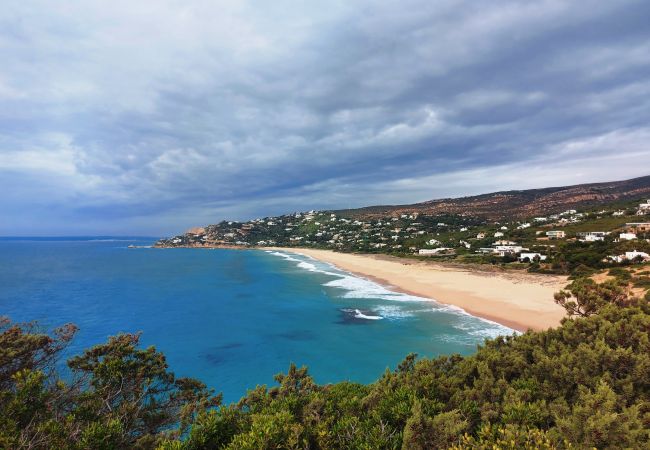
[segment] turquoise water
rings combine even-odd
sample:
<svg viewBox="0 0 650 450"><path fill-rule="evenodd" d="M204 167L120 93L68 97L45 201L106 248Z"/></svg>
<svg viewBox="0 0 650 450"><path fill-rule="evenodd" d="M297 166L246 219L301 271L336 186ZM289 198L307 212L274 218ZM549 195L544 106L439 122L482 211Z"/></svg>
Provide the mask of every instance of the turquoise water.
<svg viewBox="0 0 650 450"><path fill-rule="evenodd" d="M393 293L370 281L352 276L333 267L306 257L259 250L154 249L148 248L128 249L127 245L150 245L155 239L133 238L71 239L0 240L0 313L16 321L37 320L50 327L72 322L81 328L69 352L76 353L117 333L142 331L143 345L154 345L166 354L171 368L177 375L197 377L224 394L226 401L235 401L258 384L273 384L273 374L286 370L290 362L307 365L317 381L322 383L346 380L373 382L388 367L394 368L410 351L426 356L455 353L470 354L486 337L513 333L510 329L468 315L459 310L405 294Z"/></svg>

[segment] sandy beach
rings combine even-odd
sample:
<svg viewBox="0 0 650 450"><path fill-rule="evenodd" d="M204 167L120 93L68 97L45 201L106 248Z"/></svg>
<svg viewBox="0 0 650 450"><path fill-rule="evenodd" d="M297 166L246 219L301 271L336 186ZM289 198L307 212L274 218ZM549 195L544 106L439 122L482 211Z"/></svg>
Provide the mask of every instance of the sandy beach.
<svg viewBox="0 0 650 450"><path fill-rule="evenodd" d="M330 263L344 270L380 283L394 290L432 299L440 303L458 306L473 315L491 320L520 331L545 329L559 325L560 321L565 315L565 310L554 302L552 295L567 284L566 277L519 273L483 271L443 266L439 264L380 255L367 255L340 253L327 250L287 248L279 248L278 250L306 255L322 261Z"/></svg>

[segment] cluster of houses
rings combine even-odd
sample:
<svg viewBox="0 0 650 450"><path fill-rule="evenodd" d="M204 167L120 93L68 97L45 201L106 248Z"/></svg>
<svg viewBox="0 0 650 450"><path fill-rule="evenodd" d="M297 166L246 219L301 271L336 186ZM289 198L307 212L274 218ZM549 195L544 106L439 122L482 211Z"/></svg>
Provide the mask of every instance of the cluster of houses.
<svg viewBox="0 0 650 450"><path fill-rule="evenodd" d="M646 233L650 232L650 222L635 222L626 224L626 231L619 234L617 241L619 242L624 241L634 241L638 239L637 233ZM611 255L606 258L607 262L621 263L624 262L650 262L650 256L647 252L639 251L635 250L629 251L619 255ZM650 201L639 206L648 205L650 208Z"/></svg>
<svg viewBox="0 0 650 450"><path fill-rule="evenodd" d="M650 215L650 199L643 203L639 204L639 207L636 213L638 215Z"/></svg>
<svg viewBox="0 0 650 450"><path fill-rule="evenodd" d="M394 217L366 220L342 217L334 213L317 211L304 212L253 220L246 222L226 221L200 229L193 229L182 235L159 241L160 246L300 246L312 246L338 249L395 251L418 251L411 243L408 250L404 247L406 242L419 242L423 240L426 247L440 247L441 243L431 236L450 231L467 230L470 225L462 221L466 219L455 219L454 224L442 222L438 218L426 216L421 218L419 213L402 214ZM475 218L469 218L466 222L476 222ZM458 246L469 246L466 241Z"/></svg>
<svg viewBox="0 0 650 450"><path fill-rule="evenodd" d="M620 255L610 256L606 258L607 262L613 262L617 263L628 262L650 262L650 254L641 251L633 250Z"/></svg>
<svg viewBox="0 0 650 450"><path fill-rule="evenodd" d="M498 257L513 257L523 262L546 261L548 256L535 250L552 248L556 245L553 241L544 243L532 241L551 241L567 239L567 231L560 229L600 213L584 214L572 209L545 217L535 217L528 221L501 223L490 223L478 221L469 216L453 217L441 221L439 217L422 215L416 212L371 219L343 217L335 213L322 211L310 211L257 219L246 222L229 221L193 230L183 235L159 241L161 246L298 246L328 248L344 250L407 253L424 256L447 256L471 252ZM624 230L617 234L615 242L640 240L639 234L650 232L650 222L626 223ZM610 240L611 231L587 231L574 234L576 239L588 243ZM645 261L646 253L633 251L609 257L607 261ZM639 211L650 212L650 200L639 205ZM525 230L532 227L538 231L531 233ZM513 239L526 241L522 246ZM615 216L619 211L608 212Z"/></svg>
<svg viewBox="0 0 650 450"><path fill-rule="evenodd" d="M519 261L524 262L543 261L547 259L547 256L537 252L530 252L528 248L525 248L516 242L507 240L500 240L493 243L491 247L484 247L477 250L478 253L501 257L510 256L517 257Z"/></svg>

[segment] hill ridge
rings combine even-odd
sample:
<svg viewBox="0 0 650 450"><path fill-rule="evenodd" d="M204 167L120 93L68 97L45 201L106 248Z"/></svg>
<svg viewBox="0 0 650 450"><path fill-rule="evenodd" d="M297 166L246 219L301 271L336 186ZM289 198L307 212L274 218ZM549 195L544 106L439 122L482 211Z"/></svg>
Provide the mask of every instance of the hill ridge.
<svg viewBox="0 0 650 450"><path fill-rule="evenodd" d="M506 219L516 219L560 212L568 208L595 206L615 201L633 200L650 194L650 175L625 180L519 190L500 191L470 196L441 198L411 204L397 205L377 205L351 209L334 210L334 212L347 216L372 218L409 212L415 212L432 215L441 214L466 214L493 220Z"/></svg>

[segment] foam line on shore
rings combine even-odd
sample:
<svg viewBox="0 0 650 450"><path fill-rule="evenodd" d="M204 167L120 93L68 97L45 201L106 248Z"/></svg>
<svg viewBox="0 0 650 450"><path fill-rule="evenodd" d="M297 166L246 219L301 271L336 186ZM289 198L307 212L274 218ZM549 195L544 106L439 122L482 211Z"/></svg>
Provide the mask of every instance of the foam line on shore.
<svg viewBox="0 0 650 450"><path fill-rule="evenodd" d="M443 304L433 299L394 291L376 282L354 274L342 269L331 263L318 260L310 256L295 252L298 257L279 251L265 250L270 254L281 257L288 261L295 262L298 268L309 271L335 277L335 279L323 283L323 286L337 288L346 291L341 297L349 299L365 299L370 298L395 302L426 304L433 307L411 311L396 306L393 310L384 306L378 306L379 313L382 317L399 319L413 316L415 312L420 312L424 311L450 313L462 318L472 319L457 321L453 326L475 336L492 338L501 335L510 335L518 332L513 329L492 320L472 315L462 308L458 306ZM318 265L326 266L328 269L319 268ZM477 326L480 322L483 326Z"/></svg>

